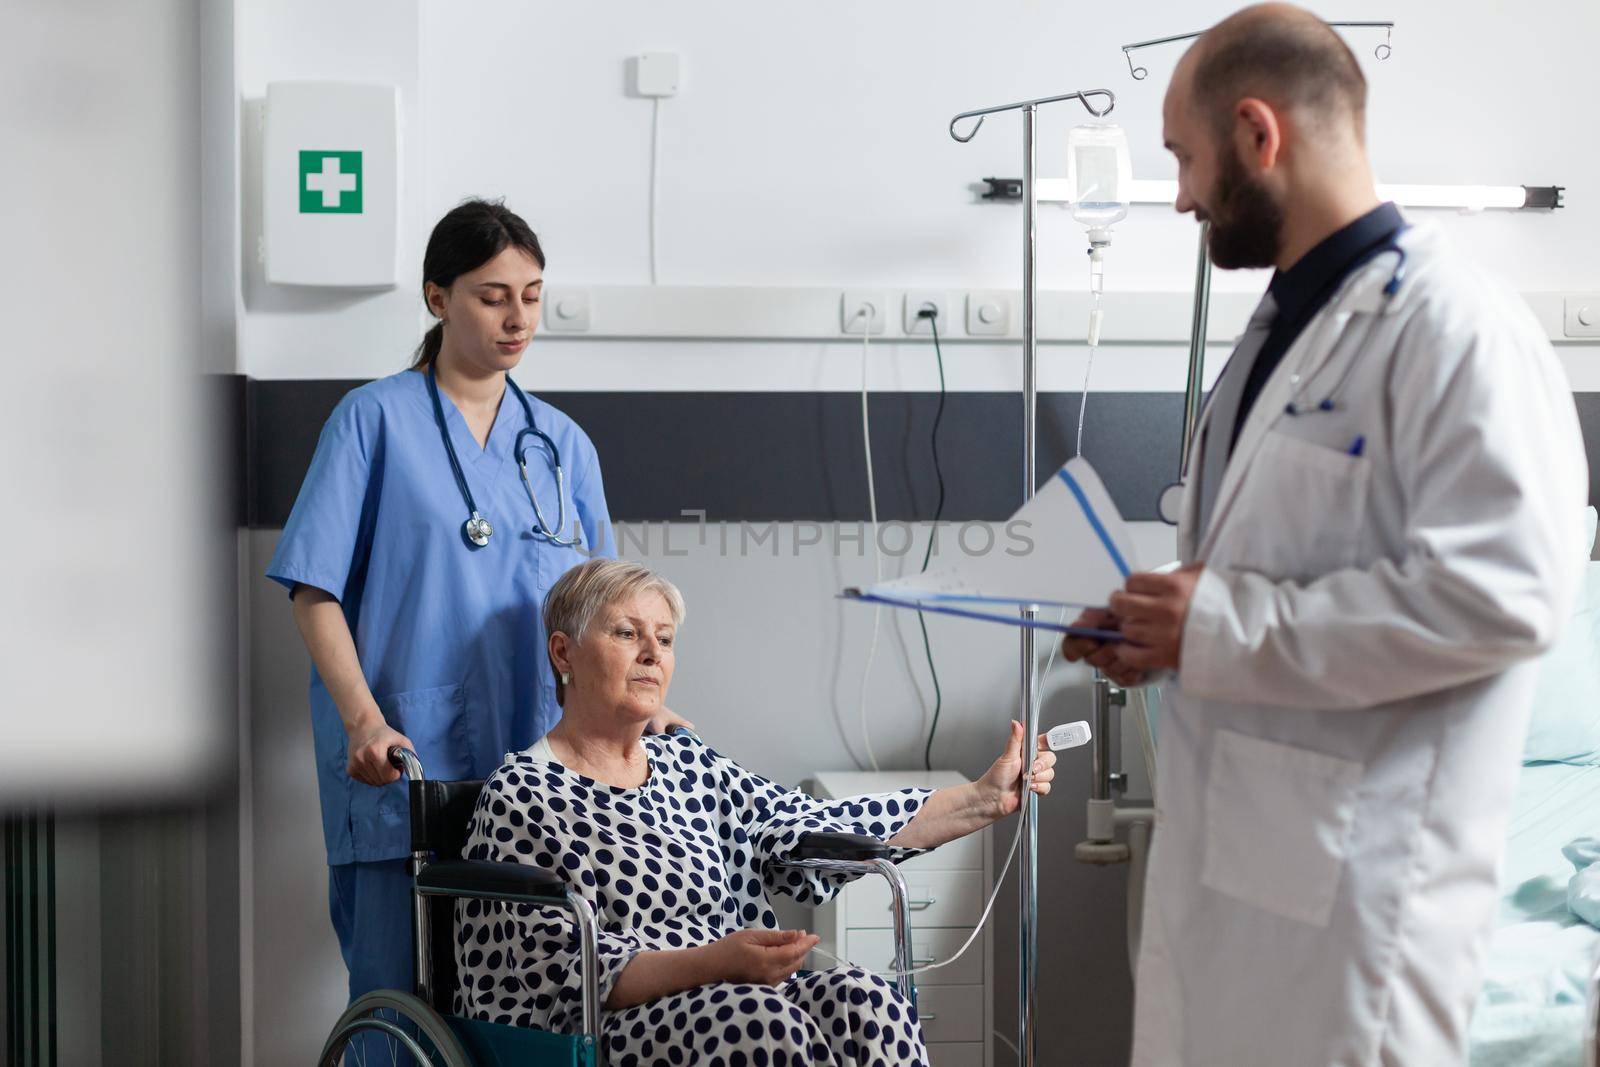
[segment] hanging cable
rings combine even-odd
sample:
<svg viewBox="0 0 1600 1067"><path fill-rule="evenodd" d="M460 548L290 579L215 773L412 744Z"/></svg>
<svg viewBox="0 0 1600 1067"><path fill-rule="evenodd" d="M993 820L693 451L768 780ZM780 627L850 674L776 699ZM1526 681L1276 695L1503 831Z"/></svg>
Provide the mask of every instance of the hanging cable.
<svg viewBox="0 0 1600 1067"><path fill-rule="evenodd" d="M871 307L863 307L852 317L852 321L866 314L867 320L863 327L862 344L861 410L866 475L869 501L869 519L874 556L875 582L881 584L883 578L881 548L878 543L877 514L870 436L868 369L869 342L872 312ZM871 745L867 696L869 679L879 640L882 605L874 605L873 628L868 654L861 677L859 697L862 736L870 767L875 772L881 770Z"/></svg>
<svg viewBox="0 0 1600 1067"><path fill-rule="evenodd" d="M660 163L661 100L660 96L653 98L649 203L649 264L651 285L658 285L658 228L659 206Z"/></svg>
<svg viewBox="0 0 1600 1067"><path fill-rule="evenodd" d="M1022 790L1024 798L1018 809L1018 822L1009 851L980 918L964 943L953 955L941 961L904 971L877 971L885 978L920 974L945 967L959 960L975 941L986 925L1014 858L1023 832L1028 823L1030 806L1026 800L1031 794L1031 763L1037 756L1037 738L1030 739L1025 737L1023 741L1023 755ZM1059 646L1059 642L1053 648L1044 668L1036 677L1033 718L1037 720L1043 697L1043 682L1047 679L1054 664ZM812 949L816 953L826 956L841 964L859 966L852 961L820 949ZM1060 612L1060 621L1065 622L1066 608Z"/></svg>
<svg viewBox="0 0 1600 1067"><path fill-rule="evenodd" d="M925 308L918 315L928 319L931 327L939 378L938 401L930 436L930 448L938 489L938 495L921 572L927 572L946 499L946 488L938 448L938 434L946 402L946 381L938 330L936 308L930 315ZM918 611L918 619L935 696L935 702L924 754L925 769L932 770L931 753L942 708L942 691L923 612Z"/></svg>

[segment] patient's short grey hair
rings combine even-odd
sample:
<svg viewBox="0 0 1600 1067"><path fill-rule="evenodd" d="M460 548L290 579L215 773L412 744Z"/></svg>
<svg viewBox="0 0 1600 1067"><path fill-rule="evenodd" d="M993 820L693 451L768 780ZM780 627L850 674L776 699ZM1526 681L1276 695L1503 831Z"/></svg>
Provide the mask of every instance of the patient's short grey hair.
<svg viewBox="0 0 1600 1067"><path fill-rule="evenodd" d="M630 561L607 559L591 559L571 569L554 584L546 595L543 607L543 618L546 634L565 633L573 642L581 644L595 620L607 607L640 594L652 592L659 594L666 602L675 628L681 625L685 616L685 605L681 593L670 581L641 565ZM558 703L564 703L564 687L560 680L560 672L551 661L556 675Z"/></svg>

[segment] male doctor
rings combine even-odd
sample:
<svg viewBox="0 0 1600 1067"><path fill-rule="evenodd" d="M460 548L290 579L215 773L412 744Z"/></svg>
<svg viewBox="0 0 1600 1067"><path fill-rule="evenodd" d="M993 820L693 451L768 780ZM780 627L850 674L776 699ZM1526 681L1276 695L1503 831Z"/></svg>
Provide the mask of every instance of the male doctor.
<svg viewBox="0 0 1600 1067"><path fill-rule="evenodd" d="M1587 551L1580 535L1588 472L1569 386L1540 328L1516 296L1482 277L1444 240L1378 200L1364 145L1365 80L1351 52L1323 22L1296 7L1269 4L1244 10L1206 32L1176 68L1164 105L1165 143L1179 161L1179 208L1211 223L1209 254L1219 268L1276 267L1276 274L1210 397L1197 429L1179 531L1180 571L1137 575L1084 625L1119 627L1127 643L1065 642L1068 659L1083 658L1126 686L1175 670L1177 693L1159 729L1158 809L1137 978L1133 1063L1140 1065L1441 1065L1459 1062L1496 895L1496 870L1541 652L1554 641L1571 611Z"/></svg>

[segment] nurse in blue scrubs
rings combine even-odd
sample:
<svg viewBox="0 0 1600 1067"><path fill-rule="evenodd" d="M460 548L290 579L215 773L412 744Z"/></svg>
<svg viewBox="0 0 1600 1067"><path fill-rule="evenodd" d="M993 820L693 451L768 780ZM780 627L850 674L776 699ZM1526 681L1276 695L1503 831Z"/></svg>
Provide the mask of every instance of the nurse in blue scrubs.
<svg viewBox="0 0 1600 1067"><path fill-rule="evenodd" d="M334 925L350 975L350 999L375 988L411 989L408 795L385 753L398 744L416 752L430 778L486 778L510 752L535 743L559 718L540 615L546 590L568 569L592 555L615 555L597 455L587 435L570 418L510 381L539 323L545 255L526 222L499 203L468 201L449 212L434 228L424 256L424 299L438 322L426 333L411 368L349 392L329 418L267 574L291 590L294 617L314 663L310 700ZM681 721L668 713L653 727L663 729Z"/></svg>

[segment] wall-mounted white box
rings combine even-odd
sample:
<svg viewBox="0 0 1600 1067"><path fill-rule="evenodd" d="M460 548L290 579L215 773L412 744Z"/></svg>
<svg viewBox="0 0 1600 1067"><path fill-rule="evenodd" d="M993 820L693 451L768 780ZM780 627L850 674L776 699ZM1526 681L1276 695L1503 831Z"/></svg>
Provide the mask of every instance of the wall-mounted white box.
<svg viewBox="0 0 1600 1067"><path fill-rule="evenodd" d="M678 53L644 53L635 58L633 69L635 91L639 96L660 98L677 96L681 82L681 67Z"/></svg>
<svg viewBox="0 0 1600 1067"><path fill-rule="evenodd" d="M1600 292L1591 294L1567 294L1563 301L1564 334L1568 338L1600 338Z"/></svg>
<svg viewBox="0 0 1600 1067"><path fill-rule="evenodd" d="M547 293L544 304L543 325L551 331L583 333L591 328L592 305L589 292L581 289L562 290Z"/></svg>
<svg viewBox="0 0 1600 1067"><path fill-rule="evenodd" d="M966 298L966 328L969 336L1006 336L1011 327L1013 297L1009 293L993 291L987 292L970 292Z"/></svg>
<svg viewBox="0 0 1600 1067"><path fill-rule="evenodd" d="M395 86L347 83L298 81L268 83L263 128L263 255L267 282L279 284L328 287L389 288L398 283L399 162L399 93Z"/></svg>

